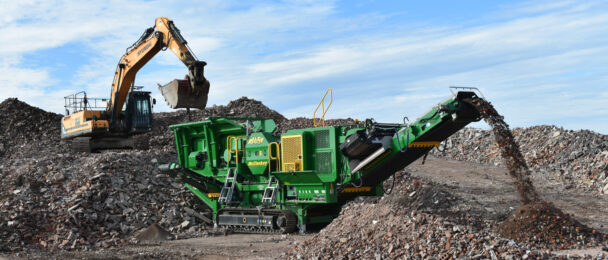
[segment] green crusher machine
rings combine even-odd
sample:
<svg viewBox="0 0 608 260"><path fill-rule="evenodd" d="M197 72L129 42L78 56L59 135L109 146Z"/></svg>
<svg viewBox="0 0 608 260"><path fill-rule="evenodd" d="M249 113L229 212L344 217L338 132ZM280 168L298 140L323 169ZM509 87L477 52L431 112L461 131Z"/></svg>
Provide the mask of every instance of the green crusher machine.
<svg viewBox="0 0 608 260"><path fill-rule="evenodd" d="M213 211L209 219L216 225L236 232L257 233L287 233L297 231L304 232L309 224L329 223L339 215L342 205L358 196L380 196L384 195L383 182L391 176L424 155L450 136L470 123L480 120L480 115L471 102L484 97L476 89L466 88L459 91L452 91L452 96L439 103L413 122L395 123L377 123L371 120L344 126L331 126L295 129L276 136L276 124L272 119L211 117L203 121L169 126L174 133L179 162L160 165L161 169L179 177L186 187Z"/></svg>

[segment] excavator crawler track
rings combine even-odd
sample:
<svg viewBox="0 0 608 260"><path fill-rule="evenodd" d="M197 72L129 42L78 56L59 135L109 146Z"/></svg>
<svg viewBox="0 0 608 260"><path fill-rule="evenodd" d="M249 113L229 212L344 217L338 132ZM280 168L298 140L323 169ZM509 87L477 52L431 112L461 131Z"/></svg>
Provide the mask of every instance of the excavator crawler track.
<svg viewBox="0 0 608 260"><path fill-rule="evenodd" d="M72 150L75 152L79 152L90 153L92 152L90 139L92 138L88 137L77 137L72 140Z"/></svg>

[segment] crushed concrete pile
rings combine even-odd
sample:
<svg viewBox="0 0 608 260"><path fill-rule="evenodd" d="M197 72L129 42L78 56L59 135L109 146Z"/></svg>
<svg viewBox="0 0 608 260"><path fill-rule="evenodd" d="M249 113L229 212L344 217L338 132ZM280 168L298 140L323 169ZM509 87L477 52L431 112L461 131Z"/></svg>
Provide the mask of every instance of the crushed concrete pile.
<svg viewBox="0 0 608 260"><path fill-rule="evenodd" d="M83 250L110 247L138 239L160 239L146 233L149 227L163 234L161 239L169 239L175 235L179 238L209 234L203 225L205 213L196 199L177 181L159 172L157 162L175 161L174 137L168 125L201 120L209 116L258 117L275 119L281 133L293 128L312 127L312 119L301 118L287 119L258 101L243 97L223 106L214 106L187 114L183 111L155 114L155 128L144 137L150 140L151 149L144 151L116 151L87 155L70 153L59 137L61 115L46 112L14 99L9 99L0 104L0 121L9 123L0 125L0 176L3 180L0 184L0 251L16 251L28 248L71 249ZM547 257L556 244L571 248L598 244L605 236L583 226L554 208L546 207L533 196L530 203L520 209L497 229L498 223L471 214L459 199L437 185L399 173L394 183L384 183L393 192L381 199L359 199L346 205L337 219L310 240L295 247L289 257L378 258L395 258L408 256L458 258L510 258ZM594 185L606 183L608 153L606 136L584 131L575 132L549 127L537 127L531 132L516 129L514 137L526 152L517 161L529 161L533 171L547 168L559 172L566 178L574 179L582 176ZM445 157L502 165L501 146L494 144L492 132L468 129L449 139ZM530 229L520 237L509 234L509 227L536 225L538 229ZM534 235L547 231L546 227L559 230L548 234L557 241L544 243ZM352 119L326 120L326 125L341 125L354 123Z"/></svg>
<svg viewBox="0 0 608 260"><path fill-rule="evenodd" d="M569 187L575 187L594 190L604 194L608 194L608 136L587 130L567 130L554 126L535 126L528 128L517 128L512 131L515 140L522 149L524 157L533 174L555 174ZM431 154L440 157L496 165L505 165L499 147L494 141L494 137L491 130L466 128L453 135L444 143L446 148L444 151L432 150Z"/></svg>
<svg viewBox="0 0 608 260"><path fill-rule="evenodd" d="M395 175L384 182L384 186L385 194L384 199L386 199L387 203L416 210L423 210L440 211L456 207L461 211L463 205L457 205L461 199L452 194L441 186L416 178L410 177L406 171L398 171Z"/></svg>
<svg viewBox="0 0 608 260"><path fill-rule="evenodd" d="M0 164L2 179L0 183L0 251L11 251L33 248L88 249L114 246L125 242L137 231L156 223L173 233L181 237L204 235L204 228L192 208L193 197L180 184L157 170L157 160L167 155L154 151L124 151L87 155L66 153L50 154L42 157L13 160Z"/></svg>
<svg viewBox="0 0 608 260"><path fill-rule="evenodd" d="M63 147L59 146L60 140L60 125L61 115L45 111L39 108L31 106L15 98L9 98L0 103L0 134L0 159L17 158L22 158L29 157L43 151L39 150L58 152L65 151Z"/></svg>
<svg viewBox="0 0 608 260"><path fill-rule="evenodd" d="M396 259L405 258L474 259L518 259L532 257L545 257L550 253L546 250L532 250L527 245L503 238L493 232L492 227L497 223L468 214L454 202L458 199L434 183L405 175L398 178L391 194L378 200L360 199L347 203L343 208L339 217L312 238L295 246L287 255L289 258L300 259L320 258L325 259ZM441 201L442 196L448 198Z"/></svg>
<svg viewBox="0 0 608 260"><path fill-rule="evenodd" d="M581 247L589 245L595 245L607 240L607 236L582 224L569 215L564 213L553 205L544 201L540 201L535 203L528 203L517 209L515 213L505 221L498 226L497 231L501 236L530 244L530 246L557 249L561 249L575 247Z"/></svg>
<svg viewBox="0 0 608 260"><path fill-rule="evenodd" d="M556 249L579 248L602 245L606 238L597 232L585 229L574 222L566 224L542 226L525 230L532 222L536 225L544 225L545 221L537 221L542 216L552 221L563 214L549 214L546 210L557 210L553 207L547 208L542 212L521 208L508 220L503 223L472 214L460 199L438 184L398 172L394 187L390 179L385 182L385 187L393 187L392 193L379 199L362 197L348 203L343 207L339 217L310 239L298 244L285 255L292 259L391 259L414 258L461 259L544 259L557 257L551 253ZM558 228L571 227L571 233L562 233ZM506 232L512 229L513 234L521 233L522 237L515 237ZM541 237L537 232L547 231L546 237ZM564 235L558 239L552 236L557 233ZM540 204L529 204L538 209ZM525 226L516 227L517 223Z"/></svg>

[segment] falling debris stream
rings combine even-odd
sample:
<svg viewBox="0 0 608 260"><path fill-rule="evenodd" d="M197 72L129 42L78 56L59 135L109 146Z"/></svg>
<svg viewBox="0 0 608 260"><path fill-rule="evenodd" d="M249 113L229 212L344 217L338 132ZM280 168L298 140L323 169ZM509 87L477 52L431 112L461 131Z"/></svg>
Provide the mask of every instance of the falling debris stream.
<svg viewBox="0 0 608 260"><path fill-rule="evenodd" d="M509 128L508 124L504 121L504 117L497 112L491 103L479 98L473 103L484 119L492 128L495 140L501 149L501 153L507 167L509 174L513 180L519 195L520 199L523 204L534 202L539 200L539 197L532 183L530 171L522 154L518 145L515 141L512 133Z"/></svg>
<svg viewBox="0 0 608 260"><path fill-rule="evenodd" d="M569 215L563 212L551 203L541 200L531 180L531 173L520 149L502 115L498 113L491 103L481 99L477 99L472 102L486 122L491 126L495 141L501 149L501 154L509 173L512 178L522 204L509 218L498 226L496 231L502 236L534 245L544 243L568 247L582 242L579 240L573 240L572 237L583 238L582 241L588 241L593 240L600 241L605 239L605 235L584 225Z"/></svg>

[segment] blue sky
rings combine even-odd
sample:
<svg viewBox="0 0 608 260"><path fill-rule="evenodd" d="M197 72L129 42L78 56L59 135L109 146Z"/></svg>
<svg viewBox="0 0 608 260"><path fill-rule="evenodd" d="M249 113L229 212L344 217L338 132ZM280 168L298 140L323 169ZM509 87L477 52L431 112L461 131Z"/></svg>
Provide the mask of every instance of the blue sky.
<svg viewBox="0 0 608 260"><path fill-rule="evenodd" d="M5 44L0 49L0 100L15 97L47 110L63 113L63 96L85 89L91 96L108 97L115 67L121 55L158 16L166 16L174 21L199 59L207 61L206 76L211 82L208 105L222 105L241 96L253 97L289 117L312 117L312 112L327 88L333 88L334 102L326 117L374 118L383 122L399 122L403 116L414 118L449 95L448 86L470 86L480 88L513 128L552 123L570 129L590 129L608 135L608 3L604 1L256 1L131 1L0 1L0 33ZM169 111L155 87L184 76L188 71L171 52L161 52L137 74L136 83L151 91L158 101L155 111ZM481 122L475 127L486 127Z"/></svg>

